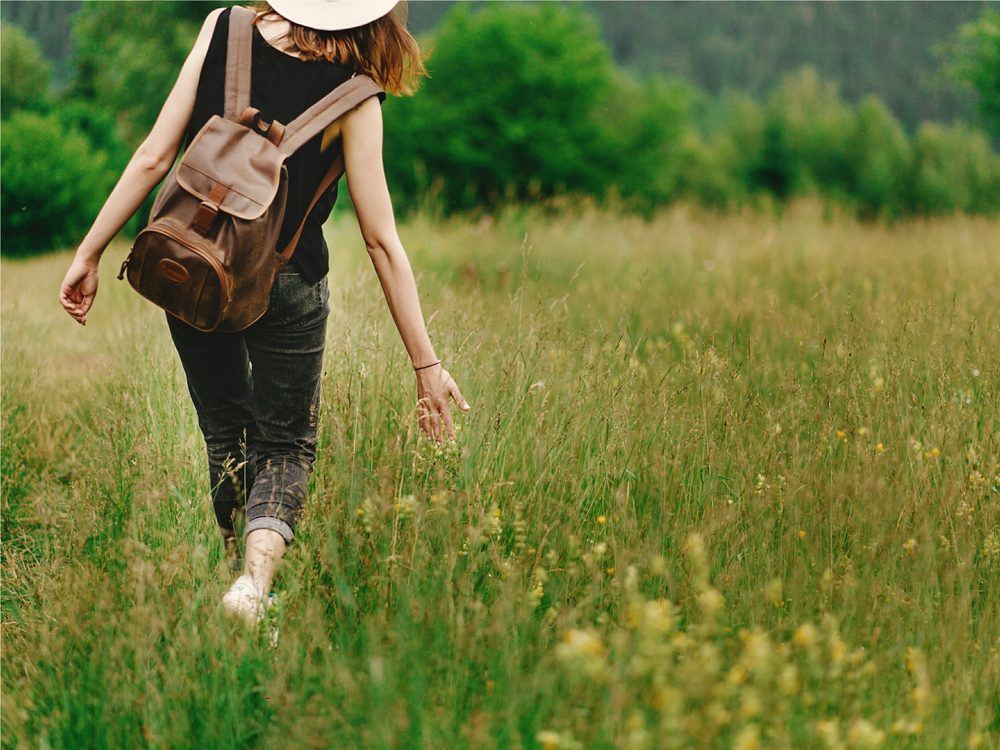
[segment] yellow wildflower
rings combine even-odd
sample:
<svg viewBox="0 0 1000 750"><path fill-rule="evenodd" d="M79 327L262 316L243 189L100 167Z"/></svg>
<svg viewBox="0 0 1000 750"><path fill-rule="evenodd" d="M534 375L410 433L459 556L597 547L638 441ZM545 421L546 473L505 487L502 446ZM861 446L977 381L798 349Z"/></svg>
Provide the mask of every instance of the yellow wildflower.
<svg viewBox="0 0 1000 750"><path fill-rule="evenodd" d="M645 603L643 607L642 614L643 621L646 627L655 632L664 633L668 632L674 627L675 621L673 615L673 606L669 600L653 600Z"/></svg>
<svg viewBox="0 0 1000 750"><path fill-rule="evenodd" d="M591 678L598 678L603 675L606 665L604 659L605 647L598 634L592 630L577 629L573 628L567 631L563 636L562 641L556 648L555 652L558 659L569 667L575 667Z"/></svg>
<svg viewBox="0 0 1000 750"><path fill-rule="evenodd" d="M770 581L766 586L764 591L766 600L775 608L779 608L784 605L783 586L783 582L778 577Z"/></svg>
<svg viewBox="0 0 1000 750"><path fill-rule="evenodd" d="M735 665L729 672L727 676L727 683L733 686L739 686L744 684L747 680L749 676L748 670L742 665Z"/></svg>
<svg viewBox="0 0 1000 750"><path fill-rule="evenodd" d="M824 740L828 748L842 747L838 722L834 719L824 719L816 722L815 727L817 732Z"/></svg>
<svg viewBox="0 0 1000 750"><path fill-rule="evenodd" d="M893 734L904 735L914 735L919 734L922 730L922 726L921 722L908 719L899 719L893 723L890 729Z"/></svg>
<svg viewBox="0 0 1000 750"><path fill-rule="evenodd" d="M799 690L798 670L794 664L787 664L781 670L778 681L779 687L783 694L789 696L796 694Z"/></svg>
<svg viewBox="0 0 1000 750"><path fill-rule="evenodd" d="M804 648L811 648L817 644L819 633L815 626L810 623L805 623L797 628L793 636L793 643L798 646Z"/></svg>
<svg viewBox="0 0 1000 750"><path fill-rule="evenodd" d="M706 617L711 617L718 613L724 605L725 601L723 596L716 588L709 588L697 595L698 602L703 612Z"/></svg>
<svg viewBox="0 0 1000 750"><path fill-rule="evenodd" d="M885 732L879 729L870 722L864 719L856 719L849 726L847 732L847 737L848 741L852 747L870 748L880 746L884 741L886 736Z"/></svg>
<svg viewBox="0 0 1000 750"><path fill-rule="evenodd" d="M760 747L760 737L759 728L753 723L742 728L736 736L732 746L734 750L758 750Z"/></svg>
<svg viewBox="0 0 1000 750"><path fill-rule="evenodd" d="M757 690L748 687L743 689L741 693L740 714L742 718L747 719L753 718L759 716L763 710L763 706L759 692Z"/></svg>

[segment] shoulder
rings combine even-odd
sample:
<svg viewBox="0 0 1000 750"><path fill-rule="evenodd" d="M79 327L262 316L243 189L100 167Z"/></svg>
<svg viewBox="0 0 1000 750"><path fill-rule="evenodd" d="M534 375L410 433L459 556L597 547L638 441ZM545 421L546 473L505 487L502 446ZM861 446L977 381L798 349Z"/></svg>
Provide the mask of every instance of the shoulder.
<svg viewBox="0 0 1000 750"><path fill-rule="evenodd" d="M371 140L380 141L382 136L382 127L381 98L373 95L362 102L343 117L342 133L346 141L367 142Z"/></svg>
<svg viewBox="0 0 1000 750"><path fill-rule="evenodd" d="M220 34L228 32L228 20L231 13L231 8L217 8L208 13L203 23L199 34L199 38L212 39L217 38Z"/></svg>
<svg viewBox="0 0 1000 750"><path fill-rule="evenodd" d="M381 119L381 106L383 99L383 95L372 95L364 100L353 110L348 114L359 113L363 113L362 117Z"/></svg>
<svg viewBox="0 0 1000 750"><path fill-rule="evenodd" d="M217 8L208 13L203 24L203 29L214 30L220 18L224 16L227 20L231 12L231 8L221 7L223 8Z"/></svg>
<svg viewBox="0 0 1000 750"><path fill-rule="evenodd" d="M198 36L198 41L208 40L212 39L216 32L221 31L220 26L228 26L228 18L231 8L216 8L207 14L204 20ZM224 18L226 22L224 25L219 21Z"/></svg>
<svg viewBox="0 0 1000 750"><path fill-rule="evenodd" d="M218 57L220 47L224 44L228 31L229 8L217 8L208 13L204 20L195 43L193 50L202 61L208 60L213 61Z"/></svg>
<svg viewBox="0 0 1000 750"><path fill-rule="evenodd" d="M219 32L228 29L229 18L231 14L231 8L224 7L217 8L208 13L203 23L202 32L211 35L215 32Z"/></svg>

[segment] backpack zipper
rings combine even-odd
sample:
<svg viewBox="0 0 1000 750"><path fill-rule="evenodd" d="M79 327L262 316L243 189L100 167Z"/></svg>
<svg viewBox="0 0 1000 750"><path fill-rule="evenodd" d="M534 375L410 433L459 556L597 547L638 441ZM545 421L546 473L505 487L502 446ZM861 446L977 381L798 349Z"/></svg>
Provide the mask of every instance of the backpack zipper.
<svg viewBox="0 0 1000 750"><path fill-rule="evenodd" d="M228 280L221 263L207 251L191 242L180 232L172 228L166 221L170 220L162 220L158 223L153 223L142 231L158 232L172 239L207 261L216 273L220 281L225 300L220 316L220 319L231 300Z"/></svg>

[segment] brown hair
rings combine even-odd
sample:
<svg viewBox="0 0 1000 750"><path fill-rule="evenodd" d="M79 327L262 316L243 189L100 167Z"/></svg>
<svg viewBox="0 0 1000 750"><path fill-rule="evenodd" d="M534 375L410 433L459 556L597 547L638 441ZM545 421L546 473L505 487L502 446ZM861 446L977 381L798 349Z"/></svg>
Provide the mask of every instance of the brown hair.
<svg viewBox="0 0 1000 750"><path fill-rule="evenodd" d="M288 21L290 30L283 37L289 50L308 60L326 60L348 66L371 77L377 84L390 93L400 95L412 94L416 90L421 76L427 75L419 45L406 27L407 12L405 0L401 0L388 14L362 26L338 31L321 31ZM257 3L257 18L285 19L266 2Z"/></svg>

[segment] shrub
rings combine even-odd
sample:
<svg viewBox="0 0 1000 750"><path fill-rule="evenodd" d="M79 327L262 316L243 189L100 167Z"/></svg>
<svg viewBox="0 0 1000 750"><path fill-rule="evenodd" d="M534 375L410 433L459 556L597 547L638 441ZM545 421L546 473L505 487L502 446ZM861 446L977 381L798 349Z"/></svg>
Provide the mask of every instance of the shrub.
<svg viewBox="0 0 1000 750"><path fill-rule="evenodd" d="M872 96L866 98L858 107L848 142L850 177L847 190L858 213L862 218L875 218L881 215L892 217L899 215L904 210L904 193L911 156L909 143L899 123L878 99Z"/></svg>
<svg viewBox="0 0 1000 750"><path fill-rule="evenodd" d="M848 152L848 139L853 128L853 111L841 100L835 84L820 79L814 69L806 67L784 77L767 103L765 133L765 163L773 173L783 174L786 185L783 193L772 190L779 197L816 191L840 199L848 190L850 156Z"/></svg>
<svg viewBox="0 0 1000 750"><path fill-rule="evenodd" d="M56 116L21 111L14 114L4 122L4 134L0 146L0 229L3 234L3 254L29 254L66 246L80 241L106 197L116 175L108 167L106 153L93 149L86 137L75 129L66 129Z"/></svg>
<svg viewBox="0 0 1000 750"><path fill-rule="evenodd" d="M697 165L709 164L715 167L707 173L698 171L693 173L690 179L694 193L699 195L707 175L714 175L711 181L717 191L724 191L728 185L731 198L741 201L747 199L759 186L759 173L761 169L764 146L765 115L760 105L747 95L728 92L722 98L718 120L723 123L721 130L708 139L706 152ZM728 200L723 203L728 206Z"/></svg>
<svg viewBox="0 0 1000 750"><path fill-rule="evenodd" d="M681 190L683 166L688 156L692 109L696 91L682 80L657 77L638 82L619 75L603 109L606 114L603 123L606 133L607 152L601 156L602 172L607 183L614 183L619 194L628 202L646 211L673 200Z"/></svg>
<svg viewBox="0 0 1000 750"><path fill-rule="evenodd" d="M919 128L913 143L913 160L908 186L908 207L914 212L931 215L961 211L994 213L1000 210L1000 157L992 151L985 135L960 123L949 125L926 123Z"/></svg>
<svg viewBox="0 0 1000 750"><path fill-rule="evenodd" d="M677 193L705 207L724 210L740 204L746 200L746 186L733 166L737 160L732 157L731 143L721 138L707 140L693 130L688 130L685 135L682 147L677 179Z"/></svg>
<svg viewBox="0 0 1000 750"><path fill-rule="evenodd" d="M105 154L107 170L110 176L107 183L109 191L117 177L124 170L132 155L132 151L121 138L115 117L105 110L98 108L89 102L75 99L61 103L53 113L59 120L65 129L76 131L86 137L92 149ZM125 226L123 230L126 235L133 236L145 225L153 200L152 194Z"/></svg>

